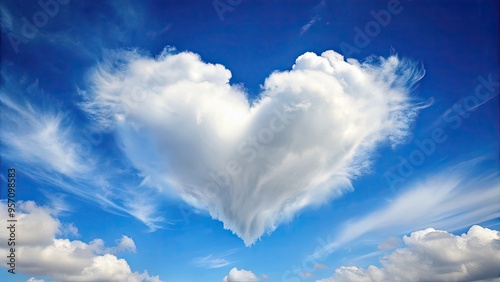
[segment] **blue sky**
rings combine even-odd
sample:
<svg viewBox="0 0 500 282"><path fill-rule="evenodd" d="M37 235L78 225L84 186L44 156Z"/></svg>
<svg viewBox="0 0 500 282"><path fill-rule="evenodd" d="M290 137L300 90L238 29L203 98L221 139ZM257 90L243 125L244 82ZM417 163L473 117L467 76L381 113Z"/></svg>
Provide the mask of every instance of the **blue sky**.
<svg viewBox="0 0 500 282"><path fill-rule="evenodd" d="M2 262L1 281L363 281L403 280L408 281L498 281L500 213L499 158L499 4L495 1L249 1L245 0L153 1L71 1L65 0L11 1L1 2L1 140L2 210L6 210L7 169L16 168L18 218L16 275ZM2 258L8 256L7 233L0 232Z"/></svg>

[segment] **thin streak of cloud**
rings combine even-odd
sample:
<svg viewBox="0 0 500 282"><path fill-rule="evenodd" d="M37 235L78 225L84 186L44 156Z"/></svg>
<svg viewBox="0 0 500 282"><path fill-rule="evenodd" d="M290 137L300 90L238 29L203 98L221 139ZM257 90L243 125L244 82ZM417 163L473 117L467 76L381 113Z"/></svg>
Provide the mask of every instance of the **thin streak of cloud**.
<svg viewBox="0 0 500 282"><path fill-rule="evenodd" d="M500 195L500 179L497 171L481 171L477 167L485 158L477 158L452 167L414 184L410 189L391 201L385 206L359 219L351 220L341 228L341 232L322 250L314 253L310 257L321 257L325 255L325 250L332 251L367 234L382 235L405 234L411 231L428 227L441 228L452 231L471 226L471 225L500 217L500 206L498 202Z"/></svg>
<svg viewBox="0 0 500 282"><path fill-rule="evenodd" d="M53 281L85 281L90 282L111 281L120 282L124 281L137 282L161 282L159 276L150 276L147 271L141 273L132 271L126 259L118 258L115 254L125 252L136 252L136 247L134 241L125 235L117 241L117 245L113 247L106 247L103 240L98 238L88 243L78 240L71 240L64 236L70 234L77 228L72 224L62 224L58 218L52 213L49 207L39 206L33 201L21 201L16 203L16 217L19 223L16 230L23 235L19 237L16 246L16 255L24 259L17 260L15 268L17 272L27 275L50 277ZM0 254L5 258L10 250L7 244L0 244ZM3 242L7 242L7 232L0 232L0 238ZM7 205L6 201L0 201L0 208L6 211ZM7 213L0 213L0 220L7 221ZM39 281L33 277L27 281ZM54 258L59 260L54 264Z"/></svg>
<svg viewBox="0 0 500 282"><path fill-rule="evenodd" d="M1 29L7 32L8 31L12 31L13 27L12 16L8 10L5 7L1 6L0 7L0 25Z"/></svg>
<svg viewBox="0 0 500 282"><path fill-rule="evenodd" d="M314 7L311 11L312 16L308 23L302 26L300 32L300 36L301 36L307 32L314 24L322 20L322 16L325 12L326 7L326 3L325 0L322 0L321 2Z"/></svg>
<svg viewBox="0 0 500 282"><path fill-rule="evenodd" d="M313 24L322 19L318 16L314 16L309 22L303 26L302 27L300 33L301 36L307 32Z"/></svg>
<svg viewBox="0 0 500 282"><path fill-rule="evenodd" d="M224 258L219 257L215 257L212 255L207 255L209 256L201 257L194 259L194 263L200 267L211 269L219 268L232 264L232 262L228 261Z"/></svg>

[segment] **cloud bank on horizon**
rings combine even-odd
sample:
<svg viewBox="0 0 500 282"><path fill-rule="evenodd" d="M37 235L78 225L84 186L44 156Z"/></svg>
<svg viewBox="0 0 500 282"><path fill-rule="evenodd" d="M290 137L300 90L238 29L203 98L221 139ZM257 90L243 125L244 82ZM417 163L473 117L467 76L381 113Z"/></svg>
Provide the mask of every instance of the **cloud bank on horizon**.
<svg viewBox="0 0 500 282"><path fill-rule="evenodd" d="M304 207L321 204L352 189L350 180L370 169L370 155L377 146L384 142L394 145L404 140L419 108L410 93L413 85L423 76L423 70L412 62L393 56L386 58L373 58L362 63L352 59L344 60L343 56L333 51L326 51L319 56L309 52L298 57L292 69L288 71L274 72L266 79L259 97L251 102L241 85L230 85L231 72L221 65L203 62L199 56L190 52L173 52L170 48L154 58L132 51L111 52L104 61L89 74L89 87L81 92L86 101L81 106L101 127L115 131L121 150L144 177L143 184L177 196L197 209L207 210L212 217L223 222L226 229L230 229L250 245L267 232L271 232L282 222L289 221Z"/></svg>

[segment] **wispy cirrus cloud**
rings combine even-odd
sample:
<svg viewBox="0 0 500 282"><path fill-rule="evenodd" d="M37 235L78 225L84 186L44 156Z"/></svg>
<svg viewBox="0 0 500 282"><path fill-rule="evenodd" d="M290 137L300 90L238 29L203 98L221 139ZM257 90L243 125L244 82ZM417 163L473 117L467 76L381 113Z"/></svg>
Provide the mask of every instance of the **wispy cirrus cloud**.
<svg viewBox="0 0 500 282"><path fill-rule="evenodd" d="M320 16L315 16L306 24L301 28L300 35L302 35L306 33L310 28L310 27L318 21L322 19L321 18Z"/></svg>
<svg viewBox="0 0 500 282"><path fill-rule="evenodd" d="M2 119L4 127L0 132L0 136L3 146L7 149L2 153L6 158L19 160L35 166L42 164L50 170L61 174L68 177L76 177L80 174L86 174L90 171L94 161L90 158L83 161L77 151L77 142L71 134L71 126L64 122L68 119L68 115L55 109L40 109L27 101L16 101L12 92L21 92L21 89L9 89L3 88L0 93L0 101L3 110Z"/></svg>
<svg viewBox="0 0 500 282"><path fill-rule="evenodd" d="M143 200L155 191L144 189L137 191L136 187L140 185L141 180L138 176L121 174L119 167L112 167L102 154L102 148L99 147L106 133L102 131L94 131L92 125L75 126L75 116L72 112L63 110L60 101L56 100L39 88L37 81L29 83L27 78L19 79L12 75L2 74L4 82L0 88L0 104L2 108L0 136L1 155L3 159L8 161L25 171L28 176L37 181L60 188L62 192L70 193L84 200L95 203L112 212L132 216L143 222L153 230L158 229L164 220L158 213L154 200ZM49 193L42 192L59 212L70 212L71 210L64 200L64 194L55 192ZM127 177L131 182L123 182L123 177Z"/></svg>
<svg viewBox="0 0 500 282"><path fill-rule="evenodd" d="M498 202L500 195L500 178L497 169L483 170L481 164L489 160L484 157L480 157L451 166L424 179L413 183L409 188L394 199L387 202L387 204L363 217L350 220L340 228L340 232L321 250L314 253L311 257L318 258L337 249L342 246L369 234L378 238L404 234L417 230L432 227L452 231L500 217L500 206Z"/></svg>
<svg viewBox="0 0 500 282"><path fill-rule="evenodd" d="M307 32L314 24L322 20L322 15L325 14L326 4L326 2L327 1L323 0L315 6L311 11L311 17L308 23L302 26L300 32L301 36Z"/></svg>
<svg viewBox="0 0 500 282"><path fill-rule="evenodd" d="M202 257L198 257L193 260L193 261L197 266L210 269L223 267L231 264L235 262L226 259L230 256L236 253L238 249L232 249L221 254L213 255L215 254L210 254L206 256Z"/></svg>
<svg viewBox="0 0 500 282"><path fill-rule="evenodd" d="M232 263L224 258L220 257L215 257L212 255L208 255L208 256L196 258L194 261L195 264L201 267L212 269L213 268L218 268L226 266Z"/></svg>

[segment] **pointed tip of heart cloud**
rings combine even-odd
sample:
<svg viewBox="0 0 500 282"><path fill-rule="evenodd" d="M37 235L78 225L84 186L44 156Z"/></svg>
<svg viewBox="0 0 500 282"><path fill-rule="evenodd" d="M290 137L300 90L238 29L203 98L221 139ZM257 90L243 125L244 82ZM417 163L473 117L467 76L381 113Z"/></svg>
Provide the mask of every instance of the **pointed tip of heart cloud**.
<svg viewBox="0 0 500 282"><path fill-rule="evenodd" d="M121 64L117 68L112 59L103 61L90 75L83 108L102 125L113 129L126 157L152 185L166 192L175 194L194 207L209 211L210 215L244 240L245 245L250 246L265 233L272 233L280 223L290 221L299 211L308 206L321 204L352 190L351 180L369 170L372 154L380 143L403 143L419 110L410 94L413 86L422 76L423 69L411 61L392 56L388 58L371 58L361 62L351 59L344 60L342 55L330 50L319 55L309 52L299 56L291 70L273 72L265 81L260 97L251 106L243 89L228 82L232 74L222 65L203 62L199 56L190 52L168 52L153 58L131 51L120 54Z"/></svg>

